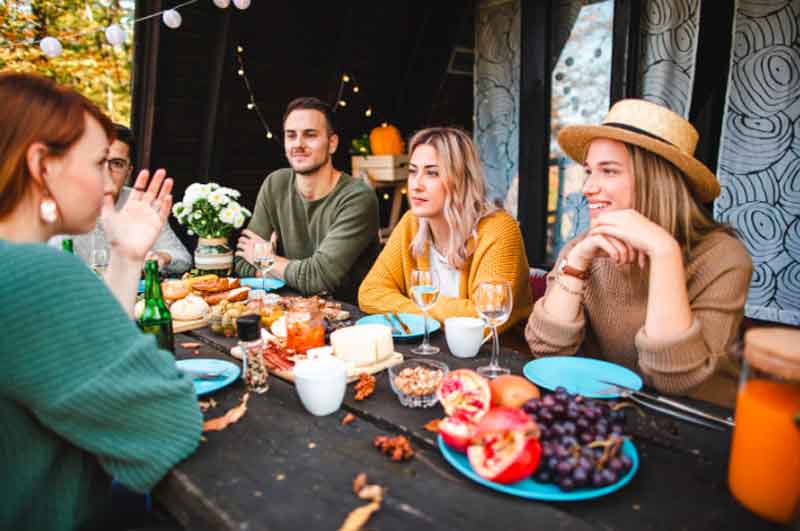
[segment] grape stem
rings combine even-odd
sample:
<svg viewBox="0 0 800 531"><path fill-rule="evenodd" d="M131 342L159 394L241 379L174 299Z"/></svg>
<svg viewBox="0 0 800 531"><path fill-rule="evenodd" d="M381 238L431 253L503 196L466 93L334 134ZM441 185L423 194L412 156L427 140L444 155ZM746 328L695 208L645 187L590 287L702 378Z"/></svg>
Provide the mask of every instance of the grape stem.
<svg viewBox="0 0 800 531"><path fill-rule="evenodd" d="M597 460L596 467L597 470L601 470L607 461L617 455L623 441L623 437L612 436L607 439L602 441L595 441L589 444L587 448L596 448L603 447L603 455Z"/></svg>

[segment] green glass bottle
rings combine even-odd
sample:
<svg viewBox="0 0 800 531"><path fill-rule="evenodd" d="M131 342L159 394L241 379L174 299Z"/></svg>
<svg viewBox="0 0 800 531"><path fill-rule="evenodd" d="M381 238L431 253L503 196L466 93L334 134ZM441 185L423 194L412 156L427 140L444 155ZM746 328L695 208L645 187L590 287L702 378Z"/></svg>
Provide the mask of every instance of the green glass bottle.
<svg viewBox="0 0 800 531"><path fill-rule="evenodd" d="M143 332L155 335L157 343L160 348L174 353L174 335L172 325L172 317L165 303L161 291L157 260L146 260L145 265L145 286L144 290L145 302L144 308L138 322L139 327Z"/></svg>
<svg viewBox="0 0 800 531"><path fill-rule="evenodd" d="M73 242L72 238L63 238L62 241L62 250L66 252L68 252L74 254L74 251Z"/></svg>

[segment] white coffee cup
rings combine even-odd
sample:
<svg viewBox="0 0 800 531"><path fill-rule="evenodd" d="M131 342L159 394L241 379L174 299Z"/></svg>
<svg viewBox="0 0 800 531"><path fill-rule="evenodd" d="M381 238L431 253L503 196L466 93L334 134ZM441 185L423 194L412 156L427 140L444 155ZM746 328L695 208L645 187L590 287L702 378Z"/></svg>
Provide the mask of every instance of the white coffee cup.
<svg viewBox="0 0 800 531"><path fill-rule="evenodd" d="M482 319L469 317L452 317L445 320L445 332L446 340L449 350L455 357L464 358L470 358L476 356L483 342L486 324Z"/></svg>
<svg viewBox="0 0 800 531"><path fill-rule="evenodd" d="M299 360L294 367L295 387L302 403L309 412L316 416L322 416L330 414L338 410L345 396L347 371L345 363L341 360L332 356L321 356L314 359Z"/></svg>

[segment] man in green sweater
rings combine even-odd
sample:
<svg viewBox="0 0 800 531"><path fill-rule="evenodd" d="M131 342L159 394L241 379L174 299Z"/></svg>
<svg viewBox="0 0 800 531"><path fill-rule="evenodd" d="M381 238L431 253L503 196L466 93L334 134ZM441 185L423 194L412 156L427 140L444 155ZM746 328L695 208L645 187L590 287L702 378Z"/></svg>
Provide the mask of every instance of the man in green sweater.
<svg viewBox="0 0 800 531"><path fill-rule="evenodd" d="M251 221L238 241L236 256L236 271L241 276L256 275L254 248L258 242L277 241L276 257L270 275L286 280L288 285L306 295L327 292L340 301L355 302L358 287L378 255L378 207L376 195L364 182L333 168L331 157L338 147L338 136L334 130L330 106L317 98L297 98L288 105L283 121L285 153L291 167L275 171L266 178L259 192Z"/></svg>

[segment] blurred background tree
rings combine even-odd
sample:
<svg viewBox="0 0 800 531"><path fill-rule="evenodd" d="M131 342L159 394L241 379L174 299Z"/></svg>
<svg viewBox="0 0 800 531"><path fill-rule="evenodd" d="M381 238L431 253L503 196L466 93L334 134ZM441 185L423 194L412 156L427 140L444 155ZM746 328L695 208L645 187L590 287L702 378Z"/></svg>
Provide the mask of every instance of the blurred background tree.
<svg viewBox="0 0 800 531"><path fill-rule="evenodd" d="M37 72L79 91L99 106L116 122L129 125L131 110L131 85L134 0L0 0L0 70ZM62 55L48 58L37 44L31 43L48 36L57 38L63 46ZM121 46L113 47L108 42L103 31L111 24L117 24L126 31L126 40Z"/></svg>

